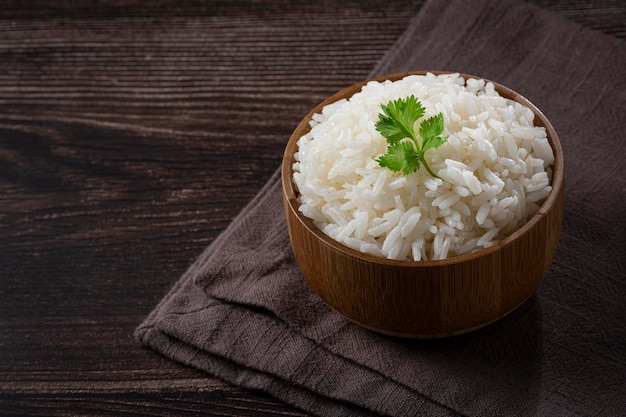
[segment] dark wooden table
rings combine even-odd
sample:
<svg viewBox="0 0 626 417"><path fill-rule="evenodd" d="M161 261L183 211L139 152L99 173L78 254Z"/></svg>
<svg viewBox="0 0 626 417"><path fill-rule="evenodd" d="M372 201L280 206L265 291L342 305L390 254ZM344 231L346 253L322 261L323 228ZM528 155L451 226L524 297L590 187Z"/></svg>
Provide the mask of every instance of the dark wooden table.
<svg viewBox="0 0 626 417"><path fill-rule="evenodd" d="M261 393L238 388L164 358L140 346L133 338L133 331L188 266L246 204L279 166L282 151L290 132L311 107L336 90L363 79L409 23L424 2L392 0L348 1L341 5L325 1L186 1L10 1L2 1L0 18L0 415L14 416L125 415L305 415ZM571 1L537 0L533 1L583 25L622 38L626 36L626 6L623 1Z"/></svg>

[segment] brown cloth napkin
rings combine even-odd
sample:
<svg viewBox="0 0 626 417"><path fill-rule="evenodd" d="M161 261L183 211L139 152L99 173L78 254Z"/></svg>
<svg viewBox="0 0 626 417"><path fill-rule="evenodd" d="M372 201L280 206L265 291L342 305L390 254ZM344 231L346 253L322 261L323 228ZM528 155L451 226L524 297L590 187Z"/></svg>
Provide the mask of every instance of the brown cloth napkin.
<svg viewBox="0 0 626 417"><path fill-rule="evenodd" d="M406 340L378 335L354 325L328 308L307 286L293 259L285 225L278 173L229 226L203 253L135 333L144 344L172 359L198 368L239 386L262 390L301 409L320 416L613 416L624 415L626 408L626 293L625 254L626 176L622 168L625 159L626 57L622 43L610 37L587 30L535 7L511 1L430 1L425 5L404 34L373 71L372 75L423 69L458 71L486 77L515 89L535 103L553 123L562 141L566 162L566 195L564 227L556 260L536 294L509 316L477 332L440 340Z"/></svg>

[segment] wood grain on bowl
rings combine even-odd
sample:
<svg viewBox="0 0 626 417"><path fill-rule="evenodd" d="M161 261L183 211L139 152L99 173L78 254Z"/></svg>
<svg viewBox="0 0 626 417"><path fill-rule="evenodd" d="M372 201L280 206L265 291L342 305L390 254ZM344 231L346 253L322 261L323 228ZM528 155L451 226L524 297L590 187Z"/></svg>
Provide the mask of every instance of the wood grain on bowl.
<svg viewBox="0 0 626 417"><path fill-rule="evenodd" d="M308 218L298 211L297 191L293 184L293 163L298 139L310 130L309 122L313 113L319 113L326 104L352 96L370 79L351 86L333 95L314 108L295 129L286 147L282 167L282 185L288 228L294 254L302 273L314 291L331 307L349 319L374 331L402 337L425 338L441 337L463 333L485 326L501 318L518 307L535 291L546 274L555 255L561 230L564 195L564 166L562 149L555 130L541 111L521 95L501 85L493 83L501 96L517 101L530 108L535 114L535 125L545 127L556 160L552 166L552 191L538 211L527 223L509 236L486 249L438 261L407 261L391 260L362 253L345 246L326 235ZM376 78L377 81L396 80L411 74L425 74L425 71L390 75ZM466 78L475 76L461 74Z"/></svg>

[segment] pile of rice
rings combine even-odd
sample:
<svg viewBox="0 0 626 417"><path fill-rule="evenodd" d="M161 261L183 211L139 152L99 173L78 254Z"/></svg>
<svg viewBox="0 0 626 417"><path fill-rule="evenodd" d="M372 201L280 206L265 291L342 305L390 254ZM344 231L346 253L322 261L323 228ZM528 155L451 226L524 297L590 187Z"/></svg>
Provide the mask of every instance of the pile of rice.
<svg viewBox="0 0 626 417"><path fill-rule="evenodd" d="M544 128L533 126L534 114L529 108L500 96L492 84L483 80L465 79L458 74L409 76L397 81L370 82L350 98L330 104L312 118L310 132L300 138L295 158L293 180L299 193L299 210L329 236L358 251L392 259L407 260L438 260L487 248L519 228L534 214L550 192L551 167L554 156ZM429 166L441 179L431 177L423 168L408 176L379 166L375 159L386 152L387 141L375 128L382 104L414 94L426 109L425 119L443 112L447 142L438 148L428 150L425 155ZM415 123L417 130L422 119Z"/></svg>

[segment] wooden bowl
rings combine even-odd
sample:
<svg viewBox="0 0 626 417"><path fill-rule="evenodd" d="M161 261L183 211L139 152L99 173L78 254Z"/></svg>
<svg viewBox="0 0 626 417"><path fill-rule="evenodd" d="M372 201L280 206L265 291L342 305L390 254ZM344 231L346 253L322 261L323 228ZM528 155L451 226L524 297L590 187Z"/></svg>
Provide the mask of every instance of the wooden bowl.
<svg viewBox="0 0 626 417"><path fill-rule="evenodd" d="M292 181L294 157L298 139L310 130L309 122L314 113L319 113L325 105L356 94L369 79L337 92L315 107L300 123L292 134L286 147L282 164L282 186L289 234L294 254L301 271L311 287L329 306L357 324L380 333L409 338L435 338L465 333L485 326L503 317L521 305L537 288L548 270L556 252L562 224L564 193L564 166L562 149L555 130L543 114L525 98L506 87L493 83L500 95L528 106L535 114L535 125L545 127L556 159L552 167L552 191L538 211L524 226L491 247L476 252L437 261L407 261L391 260L362 253L339 243L325 234L298 210L297 192ZM411 74L423 75L425 71L390 75L374 78L378 81L396 80ZM461 74L465 78L479 78Z"/></svg>

